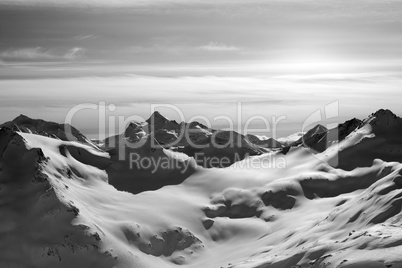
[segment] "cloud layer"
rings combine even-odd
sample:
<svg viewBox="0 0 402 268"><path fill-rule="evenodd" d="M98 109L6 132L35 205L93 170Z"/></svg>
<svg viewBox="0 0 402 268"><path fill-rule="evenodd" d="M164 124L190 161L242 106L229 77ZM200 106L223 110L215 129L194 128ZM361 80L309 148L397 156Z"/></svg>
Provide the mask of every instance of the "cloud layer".
<svg viewBox="0 0 402 268"><path fill-rule="evenodd" d="M70 49L63 53L56 53L50 50L47 50L41 47L35 47L31 48L21 48L15 49L11 48L0 52L0 59L7 61L33 61L56 60L74 60L78 59L82 57L85 51L85 49L79 47L75 47Z"/></svg>
<svg viewBox="0 0 402 268"><path fill-rule="evenodd" d="M126 108L121 113L138 112L151 103L178 103L189 113L232 113L233 104L240 100L245 102L249 113L281 114L293 109L292 122L297 122L301 117L333 100L340 100L345 119L361 112L363 117L377 108L389 108L402 115L402 111L397 101L400 97L402 65L402 1L386 1L365 0L348 1L316 0L299 1L293 0L129 0L92 0L88 1L74 0L59 1L45 0L5 0L0 3L2 12L0 18L0 80L3 122L26 108L26 113L36 117L58 116L57 122L71 106L84 101L109 101Z"/></svg>

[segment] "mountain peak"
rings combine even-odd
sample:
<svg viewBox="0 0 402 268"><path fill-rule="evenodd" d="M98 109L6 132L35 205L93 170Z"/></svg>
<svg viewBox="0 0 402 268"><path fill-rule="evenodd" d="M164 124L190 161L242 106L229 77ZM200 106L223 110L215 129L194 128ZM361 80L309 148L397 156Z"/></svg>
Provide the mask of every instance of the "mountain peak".
<svg viewBox="0 0 402 268"><path fill-rule="evenodd" d="M371 115L375 116L377 118L381 117L382 118L392 118L396 119L397 117L393 112L387 109L380 109Z"/></svg>
<svg viewBox="0 0 402 268"><path fill-rule="evenodd" d="M324 126L320 124L317 124L317 125L305 133L307 134L304 135L304 139L310 138L311 137L317 134L321 134L328 131L328 129Z"/></svg>
<svg viewBox="0 0 402 268"><path fill-rule="evenodd" d="M13 121L15 120L22 119L31 119L29 117L23 114L20 114L20 115L16 117Z"/></svg>
<svg viewBox="0 0 402 268"><path fill-rule="evenodd" d="M7 127L17 131L36 134L49 137L57 138L66 141L72 138L77 141L88 144L92 145L90 141L80 132L75 128L69 124L60 124L55 122L42 120L43 119L33 119L25 115L21 114L15 118L11 121L6 122L1 125L0 126ZM71 133L67 135L65 127L66 125L70 126Z"/></svg>
<svg viewBox="0 0 402 268"><path fill-rule="evenodd" d="M150 125L151 129L168 129L170 130L180 128L180 126L176 121L167 119L167 118L163 116L160 112L156 111L145 121Z"/></svg>
<svg viewBox="0 0 402 268"><path fill-rule="evenodd" d="M369 116L365 121L365 123L367 123L376 128L377 131L380 130L382 131L386 129L391 126L396 125L398 122L399 117L398 117L391 111L387 109L380 109L374 113Z"/></svg>
<svg viewBox="0 0 402 268"><path fill-rule="evenodd" d="M154 111L151 115L146 121L149 124L162 125L168 122L170 122L170 120L163 116L160 112L156 111Z"/></svg>
<svg viewBox="0 0 402 268"><path fill-rule="evenodd" d="M20 114L20 115L13 119L12 122L13 122L18 124L19 122L20 124L23 123L28 122L37 121L37 119L33 119L23 114Z"/></svg>
<svg viewBox="0 0 402 268"><path fill-rule="evenodd" d="M339 133L339 138L342 139L348 135L354 130L362 125L362 121L356 118L351 118L353 119L348 120L343 123L339 124L337 128Z"/></svg>
<svg viewBox="0 0 402 268"><path fill-rule="evenodd" d="M158 111L154 111L151 115L148 120L152 119L150 118L158 119L162 119L168 121L170 121L165 117Z"/></svg>

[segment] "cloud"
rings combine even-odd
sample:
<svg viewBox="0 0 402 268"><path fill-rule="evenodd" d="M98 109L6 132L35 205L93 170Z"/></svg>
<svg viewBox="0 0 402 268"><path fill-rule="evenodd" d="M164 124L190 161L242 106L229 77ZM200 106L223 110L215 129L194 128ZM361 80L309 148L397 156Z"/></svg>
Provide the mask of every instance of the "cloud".
<svg viewBox="0 0 402 268"><path fill-rule="evenodd" d="M153 44L155 45L147 46L138 46L130 47L127 52L138 53L153 53L158 52L175 53L187 51L189 50L189 47L185 46L177 45L169 45L157 44Z"/></svg>
<svg viewBox="0 0 402 268"><path fill-rule="evenodd" d="M47 50L41 47L32 47L29 48L8 49L4 51L0 52L0 60L9 60L13 61L24 60L36 61L49 60L75 60L83 56L85 49L79 47L75 47L71 49L64 53L55 53L50 50Z"/></svg>
<svg viewBox="0 0 402 268"><path fill-rule="evenodd" d="M187 44L155 44L151 46L146 47L142 46L137 46L129 48L129 52L136 53L152 53L156 52L180 54L185 52L189 53L200 52L232 52L241 51L242 49L238 47L234 46L226 45L222 43L214 42L209 42L208 44L200 46L195 46Z"/></svg>
<svg viewBox="0 0 402 268"><path fill-rule="evenodd" d="M78 35L73 37L74 39L79 40L83 40L87 39L91 40L97 38L97 36L93 34L89 34L91 35Z"/></svg>
<svg viewBox="0 0 402 268"><path fill-rule="evenodd" d="M55 56L49 53L51 52L43 50L41 47L37 47L33 48L29 48L13 49L9 49L0 53L0 58L5 59L23 59L27 60L40 59L53 59L54 57Z"/></svg>
<svg viewBox="0 0 402 268"><path fill-rule="evenodd" d="M211 42L206 45L202 46L199 47L199 49L212 52L229 52L242 50L239 47L231 46L226 45L222 43Z"/></svg>
<svg viewBox="0 0 402 268"><path fill-rule="evenodd" d="M168 4L169 5L176 4L180 5L185 4L225 4L225 5L233 3L238 4L244 2L241 0L190 0L192 1L184 0L116 0L112 1L106 0L94 0L90 1L72 0L61 1L47 0L3 0L2 4L9 5L36 6L89 6L124 7L147 6L164 5ZM260 3L265 0L254 0L251 2Z"/></svg>
<svg viewBox="0 0 402 268"><path fill-rule="evenodd" d="M79 47L75 47L71 49L65 54L64 54L63 58L70 60L75 60L82 57L84 52L85 52L85 49Z"/></svg>

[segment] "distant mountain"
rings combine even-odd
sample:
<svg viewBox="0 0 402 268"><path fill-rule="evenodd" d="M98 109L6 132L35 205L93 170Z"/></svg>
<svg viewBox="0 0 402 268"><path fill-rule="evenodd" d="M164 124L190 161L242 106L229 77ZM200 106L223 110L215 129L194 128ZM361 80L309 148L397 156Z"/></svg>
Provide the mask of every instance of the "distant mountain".
<svg viewBox="0 0 402 268"><path fill-rule="evenodd" d="M296 132L286 137L282 137L277 139L277 141L281 143L284 147L288 146L297 141L306 133L303 132Z"/></svg>
<svg viewBox="0 0 402 268"><path fill-rule="evenodd" d="M390 111L388 110L381 109L371 115L360 123L355 131L362 134L370 133L369 137L363 139L357 144L355 146L346 148L339 153L339 166L345 169L352 169L358 162L360 166L370 167L375 159L381 159L384 161L393 161L402 162L402 119Z"/></svg>
<svg viewBox="0 0 402 268"><path fill-rule="evenodd" d="M50 137L59 139L65 141L76 141L92 145L94 145L90 140L85 137L82 133L72 126L68 124L61 124L40 119L33 119L21 114L17 117L11 121L2 124L0 127L7 127L15 131L20 131L26 133L31 133ZM67 126L67 128L71 129L70 138L65 131Z"/></svg>
<svg viewBox="0 0 402 268"><path fill-rule="evenodd" d="M156 111L144 122L130 123L124 133L111 137L107 138L104 142L100 142L107 151L114 149L123 148L122 143L133 144L147 138L158 143L148 142L146 146L151 146L156 149L163 148L182 153L195 158L198 164L204 167L225 167L243 159L250 155L257 155L266 152L266 148L280 148L280 144L273 140L255 143L251 141L245 136L234 131L222 131L209 128L198 122L192 122L188 123L184 122L178 123L176 121L168 119Z"/></svg>
<svg viewBox="0 0 402 268"><path fill-rule="evenodd" d="M365 124L370 124L372 127L374 132L378 135L388 135L391 133L393 134L401 130L401 124L402 124L401 120L402 119L397 116L391 111L386 109L380 109L374 113L369 116L369 117L362 122Z"/></svg>
<svg viewBox="0 0 402 268"><path fill-rule="evenodd" d="M373 137L364 139L355 146L342 150L336 157L340 159L338 165L345 169L349 169L355 166L355 162L369 166L375 158L379 158L388 161L392 159L397 159L402 162L402 148L400 145L402 142L402 119L389 110L380 109L363 120L360 120L355 118L348 120L334 128L328 130L324 127L319 125L308 131L301 139L282 149L282 153L287 154L291 148L302 146L311 149L317 153L323 152L336 143L341 144L347 138L351 138L351 134L355 132L362 133L369 132L373 134Z"/></svg>
<svg viewBox="0 0 402 268"><path fill-rule="evenodd" d="M335 142L339 142L343 140L353 131L360 127L362 123L362 121L358 119L354 118L339 124L336 128L329 129L319 124L305 133L300 139L295 142L291 143L286 150L290 147L293 147L301 145L313 149L318 152L322 152L324 151Z"/></svg>
<svg viewBox="0 0 402 268"><path fill-rule="evenodd" d="M328 130L327 128L319 124L317 125L305 133L300 139L290 145L292 146L296 146L302 144L309 146L315 144L321 140L325 135L325 134Z"/></svg>
<svg viewBox="0 0 402 268"><path fill-rule="evenodd" d="M174 120L170 120L165 117L162 115L157 111L155 111L146 121L146 122L150 128L150 132L154 132L154 131L162 129L175 131L181 128L179 123L178 123Z"/></svg>
<svg viewBox="0 0 402 268"><path fill-rule="evenodd" d="M251 143L264 148L275 149L284 147L283 146L283 144L276 140L272 138L262 139L256 136L251 134L247 134L246 137Z"/></svg>

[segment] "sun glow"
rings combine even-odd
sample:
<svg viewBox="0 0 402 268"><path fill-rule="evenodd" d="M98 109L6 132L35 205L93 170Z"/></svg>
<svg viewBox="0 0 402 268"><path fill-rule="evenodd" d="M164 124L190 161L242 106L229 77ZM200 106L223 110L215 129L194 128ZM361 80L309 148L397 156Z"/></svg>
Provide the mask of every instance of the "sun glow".
<svg viewBox="0 0 402 268"><path fill-rule="evenodd" d="M310 53L306 54L305 53L301 54L293 54L277 59L274 64L278 67L277 68L285 72L295 74L316 74L334 72L344 72L345 70L352 71L353 67L356 63L351 62L340 57L335 57L331 54L317 53Z"/></svg>

